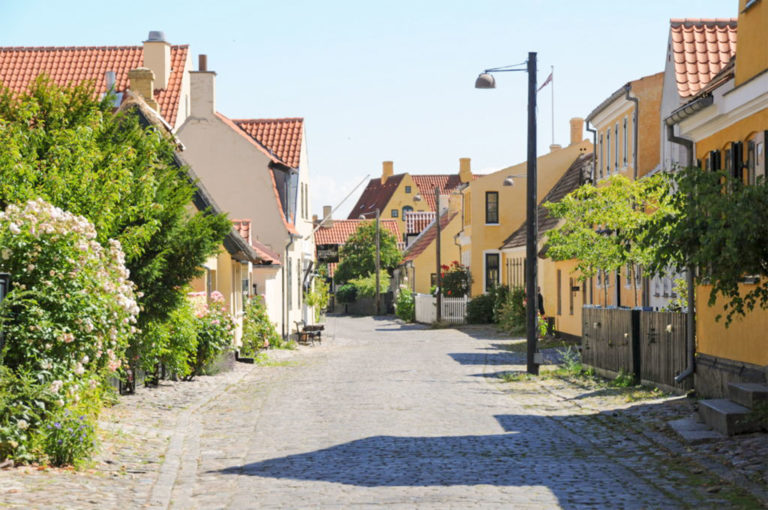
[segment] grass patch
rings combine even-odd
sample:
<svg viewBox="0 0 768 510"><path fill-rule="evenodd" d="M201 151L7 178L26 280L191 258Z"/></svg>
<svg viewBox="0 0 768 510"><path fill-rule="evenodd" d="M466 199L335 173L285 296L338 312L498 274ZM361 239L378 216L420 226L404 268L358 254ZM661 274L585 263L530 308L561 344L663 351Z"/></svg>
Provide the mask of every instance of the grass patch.
<svg viewBox="0 0 768 510"><path fill-rule="evenodd" d="M537 341L537 347L539 350L548 349L559 349L576 348L577 343L559 338L549 336ZM511 352L523 353L527 352L527 342L525 340L503 345L503 348Z"/></svg>
<svg viewBox="0 0 768 510"><path fill-rule="evenodd" d="M269 358L267 352L261 351L255 356L254 360L254 364L260 366L290 366L298 364L293 361L289 360L285 360L281 361L273 360Z"/></svg>
<svg viewBox="0 0 768 510"><path fill-rule="evenodd" d="M505 372L498 375L499 379L506 383L526 381L532 380L533 376L526 372Z"/></svg>

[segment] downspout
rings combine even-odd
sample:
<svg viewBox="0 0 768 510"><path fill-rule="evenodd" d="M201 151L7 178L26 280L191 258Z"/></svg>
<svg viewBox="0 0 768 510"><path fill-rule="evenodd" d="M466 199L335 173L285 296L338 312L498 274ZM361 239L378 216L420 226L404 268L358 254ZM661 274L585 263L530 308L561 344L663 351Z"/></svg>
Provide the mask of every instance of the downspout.
<svg viewBox="0 0 768 510"><path fill-rule="evenodd" d="M677 384L693 374L695 370L695 329L694 310L695 306L694 299L694 269L692 265L688 265L686 272L688 311L686 319L687 325L686 343L687 363L687 368L675 377L675 381ZM667 139L671 142L683 146L687 151L686 166L690 169L693 165L693 141L688 139L674 135L674 124L670 123L670 119L667 119Z"/></svg>
<svg viewBox="0 0 768 510"><path fill-rule="evenodd" d="M590 127L589 122L591 121L587 120L585 122L586 130L592 133L593 137L593 161L590 179L592 184L596 184L596 176L597 154L597 149L598 151L597 142L597 130Z"/></svg>
<svg viewBox="0 0 768 510"><path fill-rule="evenodd" d="M296 238L293 233L289 233L289 241L285 247L285 254L283 267L282 290L282 298L281 302L282 306L282 336L284 339L288 339L287 326L288 316L287 301L288 297L286 293L288 269L288 267L291 263L288 257L289 250L294 243Z"/></svg>
<svg viewBox="0 0 768 510"><path fill-rule="evenodd" d="M639 99L635 97L630 96L631 86L628 82L625 87L625 98L635 104L635 109L633 119L633 177L636 181L638 177L638 141L639 135L638 131L639 115Z"/></svg>

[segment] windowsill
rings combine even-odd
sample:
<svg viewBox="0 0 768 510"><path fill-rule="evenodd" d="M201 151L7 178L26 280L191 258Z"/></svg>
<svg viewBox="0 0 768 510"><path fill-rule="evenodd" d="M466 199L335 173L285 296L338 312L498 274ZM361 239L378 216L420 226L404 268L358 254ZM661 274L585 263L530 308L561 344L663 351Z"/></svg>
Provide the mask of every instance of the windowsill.
<svg viewBox="0 0 768 510"><path fill-rule="evenodd" d="M497 222L498 223L485 223L485 226L498 226L501 224Z"/></svg>

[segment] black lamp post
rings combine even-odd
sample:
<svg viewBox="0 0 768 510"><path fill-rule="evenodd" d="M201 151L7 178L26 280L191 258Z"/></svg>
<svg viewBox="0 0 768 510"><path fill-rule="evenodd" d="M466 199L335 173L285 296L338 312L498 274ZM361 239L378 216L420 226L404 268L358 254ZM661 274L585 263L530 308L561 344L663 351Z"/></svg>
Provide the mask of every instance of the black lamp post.
<svg viewBox="0 0 768 510"><path fill-rule="evenodd" d="M475 87L484 89L495 88L495 80L491 73L504 72L526 71L528 75L528 112L527 157L527 179L526 222L527 226L526 255L527 263L526 280L527 372L533 374L538 374L540 366L536 363L537 319L538 307L537 276L537 244L538 230L537 207L537 169L536 138L537 134L536 119L536 92L537 76L536 71L537 56L536 52L529 52L526 68L519 68L522 64L489 69L480 74L476 80Z"/></svg>
<svg viewBox="0 0 768 510"><path fill-rule="evenodd" d="M442 319L442 291L441 258L441 247L440 210L440 200L439 187L435 186L434 190L435 194L435 204L436 213L435 217L436 227L436 280L437 294L436 298L437 302L436 320L439 324Z"/></svg>

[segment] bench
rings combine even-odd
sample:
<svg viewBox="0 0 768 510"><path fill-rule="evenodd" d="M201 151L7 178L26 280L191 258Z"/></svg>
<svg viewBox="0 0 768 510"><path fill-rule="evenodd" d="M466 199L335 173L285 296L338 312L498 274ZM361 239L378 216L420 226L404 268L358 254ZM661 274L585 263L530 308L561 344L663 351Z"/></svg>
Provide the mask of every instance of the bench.
<svg viewBox="0 0 768 510"><path fill-rule="evenodd" d="M322 343L322 331L324 331L324 325L308 325L303 321L295 321L298 343L307 345L310 344L314 345L315 341Z"/></svg>

